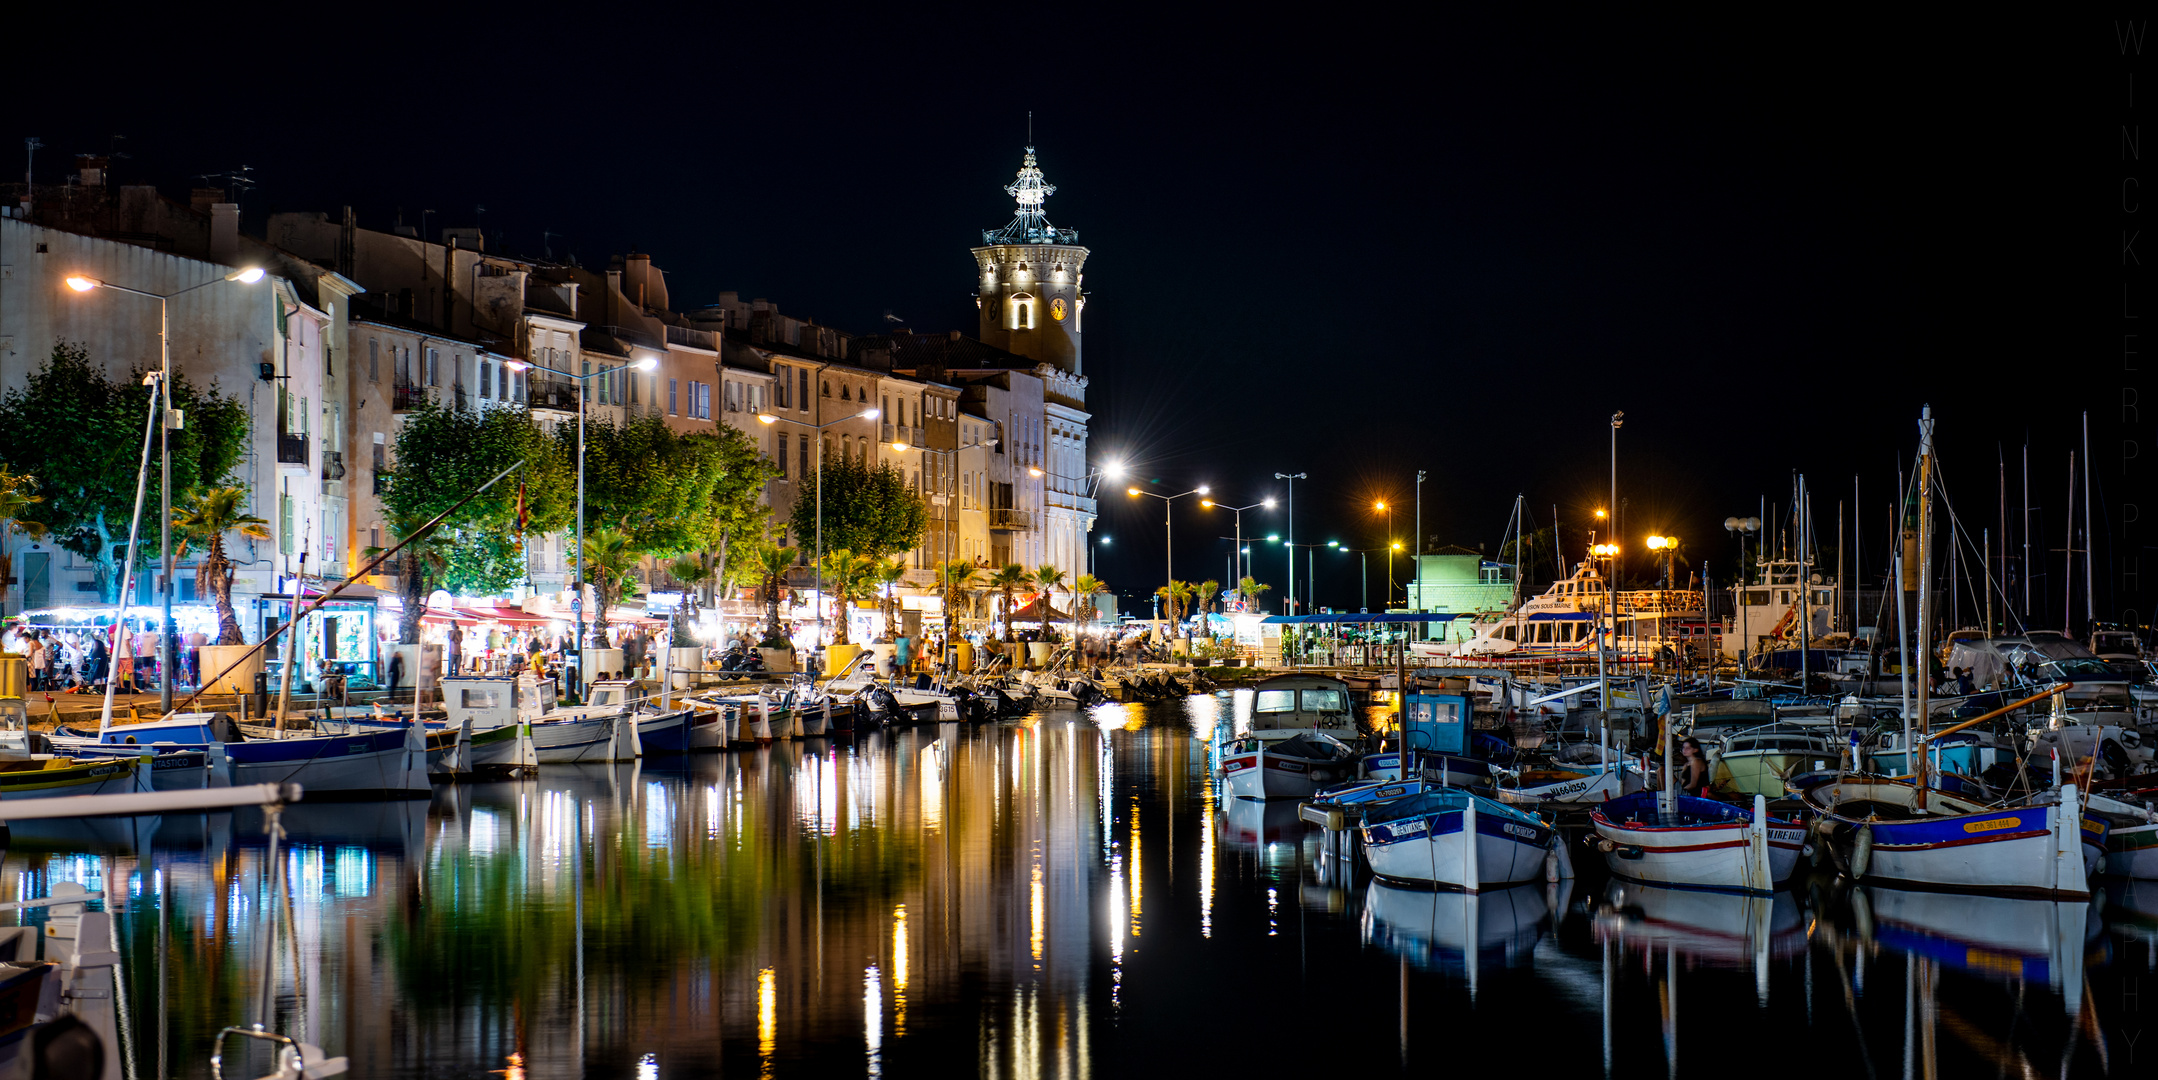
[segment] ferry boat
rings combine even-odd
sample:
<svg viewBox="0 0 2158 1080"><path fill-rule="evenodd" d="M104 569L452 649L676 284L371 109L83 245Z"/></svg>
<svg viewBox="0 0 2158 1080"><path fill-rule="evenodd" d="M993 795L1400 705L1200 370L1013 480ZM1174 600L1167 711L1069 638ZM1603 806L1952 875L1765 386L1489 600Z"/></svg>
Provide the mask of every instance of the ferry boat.
<svg viewBox="0 0 2158 1080"><path fill-rule="evenodd" d="M1409 644L1413 656L1501 658L1509 660L1560 659L1594 660L1597 655L1597 623L1609 601L1613 613L1609 644L1613 661L1648 661L1662 646L1678 647L1682 620L1699 621L1703 608L1703 594L1696 590L1630 590L1607 595L1602 575L1592 560L1582 560L1568 578L1553 583L1543 594L1529 599L1511 611L1476 616L1471 625L1473 636L1464 641L1420 641Z"/></svg>

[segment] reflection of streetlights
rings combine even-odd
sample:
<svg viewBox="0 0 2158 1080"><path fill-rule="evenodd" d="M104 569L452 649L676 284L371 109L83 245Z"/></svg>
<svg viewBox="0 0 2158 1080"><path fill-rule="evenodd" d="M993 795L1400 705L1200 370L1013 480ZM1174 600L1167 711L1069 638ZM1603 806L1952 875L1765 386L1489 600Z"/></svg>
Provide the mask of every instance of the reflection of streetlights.
<svg viewBox="0 0 2158 1080"><path fill-rule="evenodd" d="M823 553L821 529L823 440L820 433L827 428L856 419L875 420L881 412L878 408L872 407L846 417L839 418L821 425L803 425L818 434L815 473L816 495L815 573L817 598L816 616L817 628L816 643L820 648L824 643L824 598L822 586L822 561ZM779 416L761 412L756 418L763 424L770 425L779 421Z"/></svg>
<svg viewBox="0 0 2158 1080"><path fill-rule="evenodd" d="M1202 499L1201 506L1209 508L1218 507L1231 510L1235 517L1235 543L1238 554L1237 565L1238 573L1241 577L1243 570L1242 555L1249 554L1241 538L1241 511L1257 508L1274 508L1275 500L1269 496L1258 503L1240 507L1234 507L1217 503L1210 499ZM1233 587L1240 587L1240 581L1228 583Z"/></svg>
<svg viewBox="0 0 2158 1080"><path fill-rule="evenodd" d="M79 294L102 288L155 300L159 303L161 356L157 390L153 391L153 400L162 393L165 415L159 426L161 465L161 538L163 573L160 587L162 612L158 643L161 713L170 714L173 707L172 611L175 569L171 533L171 462L169 440L172 407L168 307L170 299L226 280L250 284L259 282L265 275L261 267L247 267L166 295L115 285L82 274L65 277L66 286ZM122 596L120 610L124 612L127 601ZM128 553L132 567L133 550Z"/></svg>
<svg viewBox="0 0 2158 1080"><path fill-rule="evenodd" d="M585 575L585 512L586 402L588 387L581 381L609 373L607 368L581 375L535 363L527 360L504 359L504 369L515 372L535 369L579 381L578 394L578 449L576 552L574 578L572 585L572 603L575 626L578 662L577 679L580 695L584 686L585 670L583 651L586 643L582 591ZM648 355L628 366L634 370L650 372L658 366L657 357Z"/></svg>
<svg viewBox="0 0 2158 1080"><path fill-rule="evenodd" d="M1156 498L1165 502L1165 560L1167 567L1166 585L1173 597L1174 576L1173 569L1173 501L1194 494L1204 496L1210 493L1209 485L1201 485L1192 490L1172 496L1166 496L1147 491L1135 486L1127 488L1128 497L1144 496Z"/></svg>

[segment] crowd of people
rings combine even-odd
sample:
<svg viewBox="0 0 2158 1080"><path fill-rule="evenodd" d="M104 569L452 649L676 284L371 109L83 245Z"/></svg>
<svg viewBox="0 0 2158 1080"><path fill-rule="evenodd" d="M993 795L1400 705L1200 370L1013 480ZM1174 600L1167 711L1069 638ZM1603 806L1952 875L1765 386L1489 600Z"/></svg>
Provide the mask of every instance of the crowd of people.
<svg viewBox="0 0 2158 1080"><path fill-rule="evenodd" d="M118 693L144 692L159 685L157 633L131 629L117 632L111 627L92 627L80 629L24 626L17 623L0 632L0 651L26 657L30 691L56 693L101 691L109 679ZM196 686L200 678L200 649L210 641L201 631L173 634L169 643L178 676L176 686Z"/></svg>

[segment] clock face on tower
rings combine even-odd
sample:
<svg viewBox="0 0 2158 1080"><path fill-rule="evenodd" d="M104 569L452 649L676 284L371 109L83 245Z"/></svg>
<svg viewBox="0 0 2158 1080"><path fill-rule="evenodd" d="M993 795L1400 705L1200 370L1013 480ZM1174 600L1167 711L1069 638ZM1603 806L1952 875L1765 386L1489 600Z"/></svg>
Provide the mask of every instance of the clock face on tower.
<svg viewBox="0 0 2158 1080"><path fill-rule="evenodd" d="M1058 297L1051 300L1050 311L1054 319L1061 322L1065 319L1067 310L1065 299Z"/></svg>

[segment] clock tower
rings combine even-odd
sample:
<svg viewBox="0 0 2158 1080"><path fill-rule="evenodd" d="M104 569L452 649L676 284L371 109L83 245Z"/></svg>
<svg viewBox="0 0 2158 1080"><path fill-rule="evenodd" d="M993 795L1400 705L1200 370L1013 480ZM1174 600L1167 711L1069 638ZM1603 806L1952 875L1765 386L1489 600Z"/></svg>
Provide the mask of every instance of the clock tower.
<svg viewBox="0 0 2158 1080"><path fill-rule="evenodd" d="M1004 188L1017 201L1017 214L1007 226L983 232L983 246L972 249L977 261L977 303L980 313L980 340L1076 377L1082 376L1081 343L1084 304L1083 271L1088 249L1078 244L1076 230L1055 228L1046 219L1043 202L1057 189L1044 181L1033 146L1027 146L1016 180Z"/></svg>

